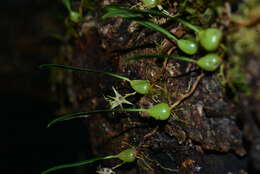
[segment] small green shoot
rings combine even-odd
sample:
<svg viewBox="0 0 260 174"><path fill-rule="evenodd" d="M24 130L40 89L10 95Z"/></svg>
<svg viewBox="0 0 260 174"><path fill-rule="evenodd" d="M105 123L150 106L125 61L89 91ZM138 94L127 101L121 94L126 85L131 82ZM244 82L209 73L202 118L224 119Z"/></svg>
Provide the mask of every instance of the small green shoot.
<svg viewBox="0 0 260 174"><path fill-rule="evenodd" d="M197 60L195 60L191 58L182 56L178 56L162 54L146 54L133 56L125 58L125 61L136 60L144 58L167 58L174 59L191 62L196 64L202 69L206 71L214 71L221 65L222 61L222 59L216 54L214 53L210 53L202 57Z"/></svg>
<svg viewBox="0 0 260 174"><path fill-rule="evenodd" d="M44 64L39 67L41 68L59 68L73 70L83 71L99 73L110 76L123 80L127 81L131 84L130 85L137 93L142 94L147 94L150 92L151 88L151 87L150 83L146 80L130 80L129 78L119 75L112 73L99 70L96 70L87 68L71 66L64 65L58 64Z"/></svg>
<svg viewBox="0 0 260 174"><path fill-rule="evenodd" d="M59 165L48 169L41 173L42 174L47 174L47 173L62 169L67 168L76 167L84 165L93 163L100 160L111 159L116 158L120 159L123 163L119 164L122 165L124 163L130 163L135 161L137 152L136 149L132 148L131 148L124 150L116 155L109 155L109 156L93 158L88 160L85 160L74 163Z"/></svg>
<svg viewBox="0 0 260 174"><path fill-rule="evenodd" d="M142 18L141 18L137 15L132 13L128 10L120 8L119 8L109 7L111 8L107 8L107 13L103 15L103 19L113 17L120 17L133 20L137 23L151 29L161 33L163 34L170 39L176 42L178 47L185 53L189 55L193 55L193 54L197 53L198 49L198 45L196 41L192 40L189 39L189 40L180 39L176 38L173 34L168 31L160 26Z"/></svg>

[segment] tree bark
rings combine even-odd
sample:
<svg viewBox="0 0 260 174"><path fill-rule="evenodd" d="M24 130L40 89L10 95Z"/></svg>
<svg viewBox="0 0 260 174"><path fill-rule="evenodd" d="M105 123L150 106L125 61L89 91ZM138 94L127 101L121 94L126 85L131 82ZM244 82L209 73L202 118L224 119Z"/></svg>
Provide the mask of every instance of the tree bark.
<svg viewBox="0 0 260 174"><path fill-rule="evenodd" d="M258 113L259 97L259 91L256 84L259 80L259 56L253 52L250 60L245 60L245 73L251 84L253 95L247 96L240 92L236 92L235 97L229 95L230 89L221 84L220 72L208 73L201 70L194 64L177 60L143 59L128 62L124 61L124 57L141 54L148 54L161 52L182 55L175 45L160 34L138 25L132 21L120 18L113 18L101 21L102 9L85 18L79 29L80 37L74 40L73 53L68 55L65 64L107 71L122 75L131 79L146 79L152 83L155 91L145 96L137 94L128 98L133 105L124 105L125 108L148 108L160 102L171 104L181 101L172 111L172 115L167 121L160 121L149 118L145 113L127 113L97 114L86 119L86 129L93 154L97 156L103 156L109 154L116 154L130 146L135 146L145 160L138 159L134 164L127 164L115 170L118 174L130 174L143 173L147 174L180 173L220 174L229 173L253 173L260 169L260 160L259 141L260 135L259 124L260 118ZM99 74L73 71L69 77L70 81L67 86L74 109L79 111L100 109L109 107L103 96L114 96L112 86L122 95L133 92L128 83L111 77ZM228 50L233 48L232 44L235 40L229 27L235 25L235 32L239 33L244 28L249 27L230 23L228 7L238 6L238 2L224 1L218 1L218 5L223 7L221 15L213 16L213 25L218 24L224 31L224 42ZM170 21L163 19L163 26L179 37L193 33L175 21ZM225 58L227 62L235 55L249 58L250 54L247 50L240 54L233 50L225 52ZM102 167L112 167L120 162L116 160L108 160L103 162ZM178 13L178 1L172 3L168 10L174 13ZM198 7L200 12L212 7L211 3L205 2ZM253 29L259 27L259 15L258 20L249 26ZM204 21L199 21L204 28L209 25ZM201 51L194 58L201 57L205 53ZM185 99L181 100L185 94L189 94ZM144 162L151 166L150 170ZM195 7L189 2L190 7ZM197 81L202 74L202 79ZM197 0L194 4L200 4ZM99 5L105 3L101 1ZM157 43L162 43L159 47ZM258 35L258 44L260 39ZM189 93L193 88L193 92Z"/></svg>

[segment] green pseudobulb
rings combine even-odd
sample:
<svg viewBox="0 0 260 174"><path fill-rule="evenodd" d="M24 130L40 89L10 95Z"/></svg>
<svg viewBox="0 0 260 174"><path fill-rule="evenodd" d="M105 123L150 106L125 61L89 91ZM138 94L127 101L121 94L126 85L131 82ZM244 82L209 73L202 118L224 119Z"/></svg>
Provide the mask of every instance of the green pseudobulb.
<svg viewBox="0 0 260 174"><path fill-rule="evenodd" d="M124 150L117 155L116 156L121 160L124 162L128 162L129 163L133 162L136 158L136 149L132 148L131 148Z"/></svg>
<svg viewBox="0 0 260 174"><path fill-rule="evenodd" d="M201 58L197 61L197 65L201 68L207 71L214 71L219 67L222 62L222 60L218 55L214 53L209 53L211 54L208 54Z"/></svg>
<svg viewBox="0 0 260 174"><path fill-rule="evenodd" d="M218 48L222 38L222 33L219 29L215 28L208 28L210 29L205 29L200 31L199 33L199 37L200 43L205 50L209 51L213 51L217 49Z"/></svg>
<svg viewBox="0 0 260 174"><path fill-rule="evenodd" d="M151 117L155 118L157 120L167 120L169 118L171 111L171 110L168 104L166 103L160 103L158 104L157 104L147 110L147 111Z"/></svg>
<svg viewBox="0 0 260 174"><path fill-rule="evenodd" d="M144 6L148 8L153 8L160 4L160 0L142 0Z"/></svg>
<svg viewBox="0 0 260 174"><path fill-rule="evenodd" d="M193 55L193 54L197 53L198 49L198 45L196 41L192 40L187 40L181 39L177 41L177 44L180 49L185 53L189 55Z"/></svg>
<svg viewBox="0 0 260 174"><path fill-rule="evenodd" d="M148 94L151 88L150 83L146 80L131 80L130 83L131 87L138 93L141 94Z"/></svg>

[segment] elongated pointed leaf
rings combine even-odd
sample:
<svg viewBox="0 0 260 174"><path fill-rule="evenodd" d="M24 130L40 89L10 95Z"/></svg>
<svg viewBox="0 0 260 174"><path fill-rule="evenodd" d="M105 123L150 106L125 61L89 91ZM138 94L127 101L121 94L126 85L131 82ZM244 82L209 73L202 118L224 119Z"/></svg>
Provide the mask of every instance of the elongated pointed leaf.
<svg viewBox="0 0 260 174"><path fill-rule="evenodd" d="M69 114L66 114L55 119L50 122L47 127L53 126L52 125L57 123L60 122L67 120L70 120L71 119L84 117L85 118L92 114L106 112L112 112L117 110L110 109L106 109L104 110L97 110L91 111L81 112Z"/></svg>
<svg viewBox="0 0 260 174"><path fill-rule="evenodd" d="M111 76L119 79L129 81L130 83L130 79L126 78L128 77L123 77L123 76L108 72L104 71L91 69L82 67L71 66L58 64L44 64L39 66L41 67L39 68L59 68L73 70L83 71L92 72L99 73Z"/></svg>
<svg viewBox="0 0 260 174"><path fill-rule="evenodd" d="M107 13L102 16L103 19L112 17L116 17L129 18L137 18L138 16L132 13L131 13L124 9L118 8L107 8Z"/></svg>
<svg viewBox="0 0 260 174"><path fill-rule="evenodd" d="M85 118L92 114L98 113L111 112L133 112L146 111L146 109L139 108L141 109L135 108L124 108L122 109L110 109L98 110L82 112L74 113L70 114L66 114L55 119L50 122L47 126L48 127L52 126L52 125L57 123L60 122L67 120L73 119L76 118L80 118L84 117Z"/></svg>
<svg viewBox="0 0 260 174"><path fill-rule="evenodd" d="M127 61L136 60L146 58L161 58L165 59L167 58L180 60L185 61L196 63L197 61L193 59L186 57L182 56L178 56L163 54L139 54L141 55L130 56L125 58L124 60Z"/></svg>
<svg viewBox="0 0 260 174"><path fill-rule="evenodd" d="M178 16L180 15L177 14L173 16L172 16L168 14L163 13L163 12L151 9L147 9L143 10L136 8L132 8L128 9L124 8L111 7L107 8L109 9L109 12L111 8L112 10L110 11L120 10L125 10L133 14L138 15L136 14L151 15L156 16L165 17L169 18L174 19Z"/></svg>
<svg viewBox="0 0 260 174"><path fill-rule="evenodd" d="M73 167L76 167L92 163L97 161L106 159L117 158L116 156L112 155L110 156L102 157L92 158L94 159L85 160L73 163L60 165L56 166L53 167L48 169L41 173L42 174L47 174L47 173L61 169Z"/></svg>
<svg viewBox="0 0 260 174"><path fill-rule="evenodd" d="M180 15L178 14L177 14L173 16L169 15L170 14L165 14L165 13L150 9L142 10L141 10L137 8L127 9L121 8L111 7L107 9L111 9L111 11L121 10L121 11L123 10L128 11L128 12L136 15L139 14L151 15L156 16L169 18L177 21L189 28L195 31L195 32L199 32L201 29L200 27L193 25L186 21L178 17Z"/></svg>
<svg viewBox="0 0 260 174"><path fill-rule="evenodd" d="M132 13L129 11L125 9L117 8L108 8L107 11L107 13L103 15L103 18L116 17L120 17L134 20L135 21L139 24L156 31L161 33L168 37L169 38L175 41L179 40L175 37L175 36L165 29L156 24L153 23L147 20L141 19L143 18L138 18L138 16L136 14Z"/></svg>
<svg viewBox="0 0 260 174"><path fill-rule="evenodd" d="M136 22L146 27L161 33L163 34L167 37L175 41L179 40L175 37L175 36L165 29L156 24L153 23L148 21L143 20L140 20L136 21Z"/></svg>

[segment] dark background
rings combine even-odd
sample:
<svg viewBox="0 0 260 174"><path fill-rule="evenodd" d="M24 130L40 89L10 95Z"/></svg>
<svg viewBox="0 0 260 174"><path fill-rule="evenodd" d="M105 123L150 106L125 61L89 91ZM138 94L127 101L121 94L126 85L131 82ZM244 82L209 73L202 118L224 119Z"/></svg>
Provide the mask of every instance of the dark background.
<svg viewBox="0 0 260 174"><path fill-rule="evenodd" d="M1 1L0 10L0 29L1 33L0 62L1 66L0 71L0 90L1 126L3 129L4 137L1 141L0 146L2 160L0 169L0 173L21 174L39 174L45 169L54 165L76 161L77 159L86 158L88 154L86 153L87 145L85 137L83 124L78 121L71 122L70 124L62 125L47 129L46 126L54 114L59 109L59 105L54 101L55 95L51 89L48 71L39 70L38 66L43 63L50 63L57 55L60 42L51 37L52 34L62 32L64 20L64 16L66 12L60 1L32 0L10 0L6 1ZM77 169L60 170L56 173L75 173Z"/></svg>

